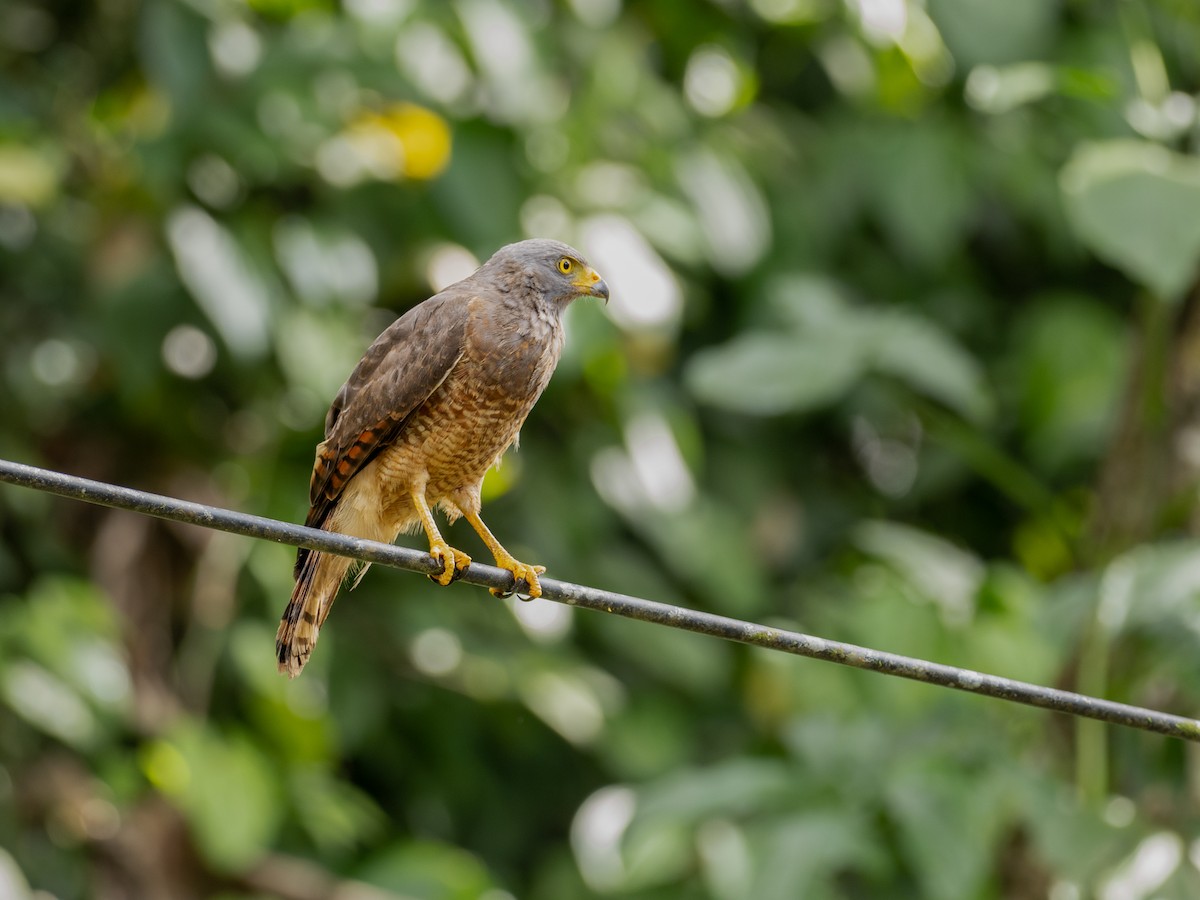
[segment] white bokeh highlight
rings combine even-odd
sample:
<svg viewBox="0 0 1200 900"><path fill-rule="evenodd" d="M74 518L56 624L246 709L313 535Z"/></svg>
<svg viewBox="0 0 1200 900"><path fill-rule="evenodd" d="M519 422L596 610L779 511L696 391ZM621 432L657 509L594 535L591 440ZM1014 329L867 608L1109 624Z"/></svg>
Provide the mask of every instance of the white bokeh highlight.
<svg viewBox="0 0 1200 900"><path fill-rule="evenodd" d="M609 313L619 326L628 330L673 327L681 317L683 303L682 290L672 271L640 232L624 217L614 214L603 214L587 218L581 225L581 239L593 265L604 277L610 288Z"/></svg>

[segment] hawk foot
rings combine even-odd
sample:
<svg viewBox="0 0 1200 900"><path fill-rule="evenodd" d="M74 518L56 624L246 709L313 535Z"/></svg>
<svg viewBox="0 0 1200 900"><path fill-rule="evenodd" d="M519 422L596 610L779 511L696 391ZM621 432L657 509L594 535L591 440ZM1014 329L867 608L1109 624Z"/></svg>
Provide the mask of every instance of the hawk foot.
<svg viewBox="0 0 1200 900"><path fill-rule="evenodd" d="M500 558L496 560L497 566L511 572L514 577L514 584L511 590L490 589L492 594L497 597L506 597L515 593L519 596L527 595L528 599L540 597L542 593L538 577L547 570L544 566L521 563L510 556L506 558Z"/></svg>
<svg viewBox="0 0 1200 900"><path fill-rule="evenodd" d="M454 549L444 542L434 542L430 548L430 556L436 561L443 565L443 571L438 574L428 574L429 579L442 586L447 586L461 576L471 563L471 558L463 551Z"/></svg>

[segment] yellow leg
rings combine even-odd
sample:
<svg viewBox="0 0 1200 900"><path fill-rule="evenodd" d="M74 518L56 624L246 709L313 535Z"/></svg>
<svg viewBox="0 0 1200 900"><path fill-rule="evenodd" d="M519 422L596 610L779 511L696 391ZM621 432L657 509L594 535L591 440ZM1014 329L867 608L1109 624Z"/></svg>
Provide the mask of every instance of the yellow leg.
<svg viewBox="0 0 1200 900"><path fill-rule="evenodd" d="M443 571L438 575L430 575L430 579L443 586L449 585L470 565L471 559L466 553L451 547L445 542L438 529L432 513L424 496L423 490L414 490L409 493L430 543L430 555L443 565Z"/></svg>
<svg viewBox="0 0 1200 900"><path fill-rule="evenodd" d="M517 561L499 542L486 526L477 512L464 510L463 514L482 539L494 556L497 566L512 572L516 582L515 589L520 590L522 580L527 584L527 593L532 597L540 597L541 589L538 576L546 571L544 566L527 564ZM492 593L496 596L503 596L507 593L493 588Z"/></svg>

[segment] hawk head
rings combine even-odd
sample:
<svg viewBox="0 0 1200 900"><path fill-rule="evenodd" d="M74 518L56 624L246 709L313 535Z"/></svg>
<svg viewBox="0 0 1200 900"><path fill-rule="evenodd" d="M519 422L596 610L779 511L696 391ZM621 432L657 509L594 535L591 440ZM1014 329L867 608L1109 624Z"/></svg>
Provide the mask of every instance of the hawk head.
<svg viewBox="0 0 1200 900"><path fill-rule="evenodd" d="M497 251L481 269L497 271L500 278L509 280L511 284L524 282L529 284L546 299L563 306L581 295L609 299L609 289L606 283L590 265L579 251L562 242L546 239L531 239L508 245Z"/></svg>

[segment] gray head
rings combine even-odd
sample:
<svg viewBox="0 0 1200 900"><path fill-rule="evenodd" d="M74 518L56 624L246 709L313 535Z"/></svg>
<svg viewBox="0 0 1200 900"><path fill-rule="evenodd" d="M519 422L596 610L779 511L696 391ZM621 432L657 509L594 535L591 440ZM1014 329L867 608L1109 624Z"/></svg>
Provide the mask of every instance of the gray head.
<svg viewBox="0 0 1200 900"><path fill-rule="evenodd" d="M478 273L505 290L523 287L562 308L579 296L591 296L608 300L610 288L579 251L562 242L546 239L530 239L502 247L482 266Z"/></svg>

